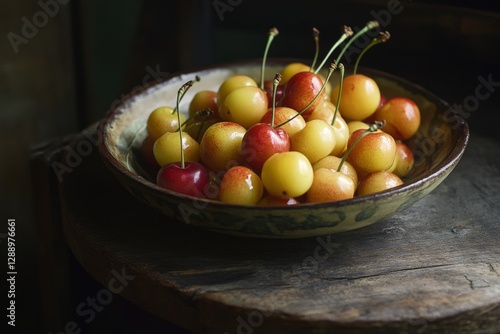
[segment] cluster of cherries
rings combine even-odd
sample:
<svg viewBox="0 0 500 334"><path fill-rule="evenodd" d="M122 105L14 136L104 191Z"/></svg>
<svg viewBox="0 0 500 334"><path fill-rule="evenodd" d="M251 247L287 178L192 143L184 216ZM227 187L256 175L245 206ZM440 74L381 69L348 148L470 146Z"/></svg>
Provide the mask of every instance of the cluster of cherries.
<svg viewBox="0 0 500 334"><path fill-rule="evenodd" d="M158 186L187 195L218 200L226 203L249 205L291 205L342 200L378 192L403 184L402 180L412 168L414 161L412 152L405 142L416 133L420 125L420 110L413 100L405 97L385 98L373 78L357 73L358 58L352 74L344 76L344 65L333 61L326 76L319 72L329 56L344 40L348 40L338 58L359 35L378 26L377 21L371 21L355 35L349 27L344 26L342 36L330 50L322 64L316 67L317 52L312 64L294 63L288 64L271 80L264 80L265 61L271 40L279 33L271 28L263 59L260 83L245 74L237 74L223 81L217 91L199 90L190 102L187 120L179 110L179 103L186 92L199 78L188 82L179 89L176 107L160 107L151 112L147 121L148 135L143 143L143 151L150 164L156 167ZM364 49L361 55L370 47L389 38L389 33L383 32ZM335 70L340 70L340 81L334 86L328 81ZM318 51L318 30L312 30Z"/></svg>

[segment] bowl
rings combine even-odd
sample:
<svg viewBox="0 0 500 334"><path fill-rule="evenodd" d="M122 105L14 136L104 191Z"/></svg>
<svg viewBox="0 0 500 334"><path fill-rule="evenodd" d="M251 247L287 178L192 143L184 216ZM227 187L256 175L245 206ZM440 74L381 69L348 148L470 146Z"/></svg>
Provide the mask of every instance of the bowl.
<svg viewBox="0 0 500 334"><path fill-rule="evenodd" d="M128 191L140 201L163 213L167 224L186 224L211 231L238 236L266 238L301 238L332 234L364 227L388 217L410 206L431 192L449 175L459 162L465 150L469 136L468 124L454 113L447 103L424 88L397 76L373 69L362 68L357 71L375 79L385 97L405 96L414 100L421 110L421 124L417 134L407 141L415 156L415 165L409 175L405 177L403 185L378 193L335 202L323 203L309 203L284 207L267 207L224 204L215 200L194 198L161 188L154 183L155 176L147 170L141 154L141 144L146 135L146 120L153 109L166 105L175 106L177 91L182 84L198 76L202 79L194 85L186 94L180 105L181 112L186 112L189 102L198 90L217 90L224 79L236 74L245 74L253 77L259 83L261 60L250 60L209 67L172 75L162 81L123 99L111 109L99 123L97 130L100 155L105 165ZM297 60L285 59L268 59L266 66L266 76L269 80L287 64ZM333 85L339 77L334 75L331 79Z"/></svg>

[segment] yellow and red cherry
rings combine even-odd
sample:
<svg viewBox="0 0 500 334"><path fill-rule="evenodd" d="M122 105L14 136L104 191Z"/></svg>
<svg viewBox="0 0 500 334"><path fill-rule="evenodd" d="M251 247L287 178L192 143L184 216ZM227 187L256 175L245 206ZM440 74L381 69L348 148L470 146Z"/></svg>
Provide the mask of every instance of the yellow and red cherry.
<svg viewBox="0 0 500 334"><path fill-rule="evenodd" d="M324 168L331 169L338 171L350 177L353 181L355 186L357 186L359 180L355 168L348 162L337 156L330 155L321 159L312 165L314 171L320 168Z"/></svg>
<svg viewBox="0 0 500 334"><path fill-rule="evenodd" d="M218 114L217 96L217 92L210 90L203 90L196 93L191 100L189 105L188 112L189 116L194 116L196 112L207 109L211 110L212 112L209 116L213 118L217 118Z"/></svg>
<svg viewBox="0 0 500 334"><path fill-rule="evenodd" d="M322 119L331 124L333 121L334 115L337 108L336 107L331 101L325 100L316 108L315 108L313 112L308 115L306 121L309 121L315 119Z"/></svg>
<svg viewBox="0 0 500 334"><path fill-rule="evenodd" d="M211 125L205 132L200 142L200 160L211 170L215 172L225 171L235 165L242 164L244 160L241 155L240 150L242 139L246 131L246 129L238 123L222 121Z"/></svg>
<svg viewBox="0 0 500 334"><path fill-rule="evenodd" d="M295 198L280 198L270 195L266 195L256 204L259 206L288 206L297 205L301 203Z"/></svg>
<svg viewBox="0 0 500 334"><path fill-rule="evenodd" d="M281 80L279 84L280 86L284 87L285 85L290 79L292 77L296 74L300 72L307 72L311 70L311 67L305 64L298 62L293 62L286 65L281 72L282 79Z"/></svg>
<svg viewBox="0 0 500 334"><path fill-rule="evenodd" d="M372 194L387 190L398 186L404 184L400 177L393 173L386 171L380 171L373 173L369 174L362 179L359 184L356 191L356 195L360 196Z"/></svg>
<svg viewBox="0 0 500 334"><path fill-rule="evenodd" d="M274 124L281 124L279 128L283 129L290 137L304 128L306 124L306 122L302 116L298 114L296 110L286 107L275 107L274 116ZM273 114L272 107L260 120L261 123L266 123L270 124L272 120Z"/></svg>
<svg viewBox="0 0 500 334"><path fill-rule="evenodd" d="M366 122L362 121L348 121L347 124L349 131L349 135L350 135L355 131L361 129L365 130L369 128L370 126L371 125Z"/></svg>
<svg viewBox="0 0 500 334"><path fill-rule="evenodd" d="M313 171L312 166L307 157L300 152L292 151L277 153L267 159L262 168L261 177L264 187L270 195L280 198L294 198L299 197L306 193L313 181Z"/></svg>
<svg viewBox="0 0 500 334"><path fill-rule="evenodd" d="M374 119L377 121L385 120L386 124L384 128L384 131L392 135L395 139L406 140L412 137L418 130L421 120L420 110L416 103L412 99L405 97L394 97L387 100L382 107L377 110L374 114Z"/></svg>
<svg viewBox="0 0 500 334"><path fill-rule="evenodd" d="M308 158L311 164L313 164L322 158L330 154L335 147L335 131L331 125L323 120L318 119L309 121L303 129L290 138L290 150L300 152Z"/></svg>
<svg viewBox="0 0 500 334"><path fill-rule="evenodd" d="M346 175L333 169L325 168L319 168L314 171L314 176L312 184L306 194L306 199L308 203L325 202L330 202L343 200L353 198L355 192L356 186L352 179Z"/></svg>
<svg viewBox="0 0 500 334"><path fill-rule="evenodd" d="M370 129L366 130L361 129L354 132L350 135L347 146L346 159L356 169L358 176L362 176L375 172L388 170L393 164L396 153L396 144L394 138L390 135L377 129L384 124L376 122Z"/></svg>
<svg viewBox="0 0 500 334"><path fill-rule="evenodd" d="M231 204L248 205L256 205L261 200L263 193L263 185L259 176L251 169L245 166L233 166L224 173L219 188L219 200L225 203Z"/></svg>
<svg viewBox="0 0 500 334"><path fill-rule="evenodd" d="M222 104L219 105L219 115L223 120L238 123L247 129L260 121L260 120L268 110L269 103L266 93L258 87L249 86L243 87L234 90L227 95Z"/></svg>
<svg viewBox="0 0 500 334"><path fill-rule="evenodd" d="M349 133L349 129L345 120L341 117L336 117L333 125L335 138L335 146L330 155L341 156L345 152L347 147L347 143L350 135Z"/></svg>
<svg viewBox="0 0 500 334"><path fill-rule="evenodd" d="M241 152L248 165L256 171L260 172L265 161L271 156L276 153L286 152L290 150L290 139L288 134L284 129L275 127L275 121L276 107L271 107L271 120L267 123L259 122L250 127L246 132L242 140L241 147ZM278 73L273 81L273 100L275 100L276 92L281 76Z"/></svg>
<svg viewBox="0 0 500 334"><path fill-rule="evenodd" d="M174 108L166 106L162 106L154 109L149 115L147 120L146 127L148 134L151 138L155 140L167 132L176 132L179 127L179 119L177 111ZM181 123L185 121L185 117L183 114L179 114Z"/></svg>
<svg viewBox="0 0 500 334"><path fill-rule="evenodd" d="M365 119L372 115L377 109L380 103L381 96L379 87L373 79L363 74L353 74L345 77L343 81L343 87L340 94L342 104L341 109L341 113L343 117L349 120L356 120L360 121ZM340 86L338 85L333 88L330 96L333 103L337 105Z"/></svg>
<svg viewBox="0 0 500 334"><path fill-rule="evenodd" d="M219 107L221 106L228 94L237 89L243 87L258 87L258 86L255 80L249 76L240 74L241 75L235 75L228 78L224 80L217 91L217 103Z"/></svg>
<svg viewBox="0 0 500 334"><path fill-rule="evenodd" d="M281 128L275 128L267 123L257 123L248 129L243 137L241 145L241 152L247 164L253 169L260 172L265 161L271 156L276 153L285 152L290 150L290 138L286 131Z"/></svg>
<svg viewBox="0 0 500 334"><path fill-rule="evenodd" d="M413 153L409 147L405 142L396 139L396 148L395 167L392 172L398 176L403 177L407 176L412 169L414 164L414 157Z"/></svg>
<svg viewBox="0 0 500 334"><path fill-rule="evenodd" d="M197 197L205 198L205 191L210 181L209 175L205 168L200 163L185 161L186 157L184 144L185 138L189 138L190 136L182 132L182 126L179 126L177 133L169 132L160 137L155 143L153 147L156 160L162 165L157 174L156 181L157 185L163 188L187 195ZM166 163L161 163L157 160L164 157L166 148L166 144L169 144L171 135L175 135L178 139L178 146L180 153L180 159ZM180 98L192 85L194 81L189 81L179 89L177 99L177 110L179 107ZM178 122L180 125L180 113L177 112ZM162 155L156 151L161 150ZM164 143L163 138L167 138ZM169 148L173 151L173 147Z"/></svg>
<svg viewBox="0 0 500 334"><path fill-rule="evenodd" d="M322 103L324 94L323 81L319 75L309 71L305 71L297 73L291 77L285 86L282 99L281 100L281 106L289 107L300 112L305 119L318 106Z"/></svg>
<svg viewBox="0 0 500 334"><path fill-rule="evenodd" d="M181 161L181 156L183 153L185 157L185 161L194 162L198 162L200 157L200 148L199 143L188 134L184 132L181 132L182 140L182 144L179 136L179 132L167 132L155 141L153 147L153 151L155 159L160 166L163 166L170 163Z"/></svg>

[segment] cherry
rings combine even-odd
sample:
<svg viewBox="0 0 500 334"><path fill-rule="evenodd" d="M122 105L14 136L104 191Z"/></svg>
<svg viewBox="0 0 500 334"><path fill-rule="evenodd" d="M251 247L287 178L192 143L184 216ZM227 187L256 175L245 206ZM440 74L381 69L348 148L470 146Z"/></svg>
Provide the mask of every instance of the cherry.
<svg viewBox="0 0 500 334"><path fill-rule="evenodd" d="M303 117L307 117L308 114L312 113L317 106L321 104L324 94L323 81L319 75L309 71L299 72L292 76L285 86L282 99L281 100L281 106L289 107L299 111L305 109L303 113Z"/></svg>
<svg viewBox="0 0 500 334"><path fill-rule="evenodd" d="M223 103L219 105L219 115L224 120L238 123L248 129L259 121L268 110L269 102L266 93L258 87L247 86L245 87L238 88L230 92L226 97Z"/></svg>
<svg viewBox="0 0 500 334"><path fill-rule="evenodd" d="M352 178L344 174L333 169L325 168L319 168L314 171L314 177L313 182L306 194L307 202L326 202L343 200L353 198L356 188Z"/></svg>
<svg viewBox="0 0 500 334"><path fill-rule="evenodd" d="M420 126L421 118L420 111L416 103L412 100L406 97L394 97L386 101L383 106L374 113L373 118L378 121L385 120L386 124L384 131L392 135L395 139L406 140L412 137L418 130Z"/></svg>
<svg viewBox="0 0 500 334"><path fill-rule="evenodd" d="M414 164L414 157L413 153L409 147L406 143L400 140L396 140L396 151L395 164L394 168L392 172L398 176L403 177L407 176L412 169Z"/></svg>
<svg viewBox="0 0 500 334"><path fill-rule="evenodd" d="M196 162L186 162L185 157L183 143L184 138L183 135L180 117L179 104L181 97L192 85L194 81L189 81L179 89L177 97L177 112L179 128L178 127L179 134L180 162L173 162L165 164L158 170L156 181L158 186L180 193L191 196L205 198L205 190L210 181L208 173L203 166ZM174 133L167 133L155 142L155 146L158 141L166 135Z"/></svg>
<svg viewBox="0 0 500 334"><path fill-rule="evenodd" d="M261 169L265 161L271 156L276 153L290 151L290 139L288 134L283 128L275 128L274 124L275 120L275 108L273 102L273 106L271 109L272 114L270 123L257 123L249 128L243 137L241 145L241 152L249 166L255 170L260 172ZM278 73L273 81L273 101L276 94L276 89L282 76Z"/></svg>
<svg viewBox="0 0 500 334"><path fill-rule="evenodd" d="M244 161L241 155L240 148L243 137L246 131L246 129L238 123L222 121L211 125L205 132L200 142L200 159L208 168L215 172L225 171L234 165L242 164Z"/></svg>
<svg viewBox="0 0 500 334"><path fill-rule="evenodd" d="M403 184L403 182L396 174L386 171L379 171L368 175L361 180L358 186L356 191L358 196L368 195L390 189Z"/></svg>
<svg viewBox="0 0 500 334"><path fill-rule="evenodd" d="M306 193L313 181L313 171L312 166L306 156L299 152L293 151L277 153L266 160L262 168L261 177L264 186L270 195L280 198L285 198L299 197Z"/></svg>
<svg viewBox="0 0 500 334"><path fill-rule="evenodd" d="M178 128L180 123L178 122L183 122L185 119L184 115L181 114L179 118L175 109L171 107L167 106L162 106L157 108L156 108L149 114L146 125L148 136L155 140L167 132L175 132Z"/></svg>
<svg viewBox="0 0 500 334"><path fill-rule="evenodd" d="M360 129L355 131L350 135L347 146L348 148L345 154L347 161L351 163L361 177L368 174L380 171L387 171L393 164L396 153L396 144L394 138L390 135L378 129L384 126L384 122L376 122L370 126L367 130Z"/></svg>
<svg viewBox="0 0 500 334"><path fill-rule="evenodd" d="M211 116L215 118L218 114L217 96L217 92L209 90L203 90L196 93L193 97L189 105L189 109L188 110L189 116L193 116L199 111L203 110L208 109L212 111Z"/></svg>
<svg viewBox="0 0 500 334"><path fill-rule="evenodd" d="M243 166L234 166L227 170L227 171L223 176L219 189L219 200L225 203L245 205L256 205L261 200L263 193L263 185L261 179L254 171L247 167Z"/></svg>

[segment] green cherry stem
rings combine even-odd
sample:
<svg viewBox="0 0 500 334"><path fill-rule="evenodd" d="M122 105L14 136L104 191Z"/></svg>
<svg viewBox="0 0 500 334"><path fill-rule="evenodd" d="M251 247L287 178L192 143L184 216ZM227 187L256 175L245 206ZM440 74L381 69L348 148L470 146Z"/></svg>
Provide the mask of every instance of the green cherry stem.
<svg viewBox="0 0 500 334"><path fill-rule="evenodd" d="M192 79L181 86L178 91L177 96L176 106L175 110L179 110L180 101L189 88L195 83ZM177 116L178 120L179 128L178 128L180 140L181 154L181 168L184 169L185 167L185 161L183 144L182 129L180 117L180 112L177 112ZM199 80L198 76L197 78L197 82Z"/></svg>
<svg viewBox="0 0 500 334"><path fill-rule="evenodd" d="M380 32L379 36L375 37L362 51L357 58L354 67L353 74L357 74L357 70L360 60L367 51L372 47L377 44L383 43L390 39L390 33L387 31L383 31L385 32Z"/></svg>
<svg viewBox="0 0 500 334"><path fill-rule="evenodd" d="M303 114L317 99L321 94L321 93L325 88L331 76L337 67L336 63L332 62L330 66L328 74L320 90L316 96L300 111L295 115L287 120L276 126L275 128L282 126L290 122L299 115Z"/></svg>
<svg viewBox="0 0 500 334"><path fill-rule="evenodd" d="M186 124L192 120L202 117L208 118L213 112L210 108L205 108L207 109L203 109L196 112L191 116L186 119L181 125L181 127L185 126ZM179 131L179 127L178 129L175 131Z"/></svg>
<svg viewBox="0 0 500 334"><path fill-rule="evenodd" d="M343 84L345 69L343 64L341 62L338 66L339 71L340 69L340 73L339 90L337 100L337 104L335 110L331 125L335 127L335 123L337 115L339 111L340 106L341 94L343 88Z"/></svg>
<svg viewBox="0 0 500 334"><path fill-rule="evenodd" d="M261 72L261 76L260 87L263 91L264 87L265 67L268 51L273 40L275 36L279 34L278 28L274 27L269 30L267 43L265 49L262 61Z"/></svg>
<svg viewBox="0 0 500 334"><path fill-rule="evenodd" d="M324 58L322 62L314 72L315 73L317 74L322 68L326 62L327 60L336 48L345 40L350 37L353 33L352 29L348 26L343 25L342 29L343 31L341 36L337 42L332 46L328 53Z"/></svg>
<svg viewBox="0 0 500 334"><path fill-rule="evenodd" d="M319 53L319 31L317 28L313 27L313 36L315 43L315 54L310 68L311 73L313 71L316 64Z"/></svg>
<svg viewBox="0 0 500 334"><path fill-rule="evenodd" d="M277 73L273 81L273 87L272 106L272 115L271 122L270 126L274 128L275 116L275 109L276 97L277 87L282 78L281 74Z"/></svg>
<svg viewBox="0 0 500 334"><path fill-rule="evenodd" d="M357 144L361 139L370 133L377 131L379 129L383 128L385 125L385 120L383 121L376 121L372 124L350 145L344 154L337 168L337 171L340 171L342 167L348 156L352 150Z"/></svg>
<svg viewBox="0 0 500 334"><path fill-rule="evenodd" d="M377 21L369 21L365 26L365 27L357 32L346 44L339 55L338 58L339 62L343 55L353 42L362 35L370 30L379 26L379 22Z"/></svg>
<svg viewBox="0 0 500 334"><path fill-rule="evenodd" d="M208 108L201 111L200 110L201 114L205 116L198 130L195 141L196 140L198 143L200 140L200 136L202 132L204 126L206 122L209 119L210 115L214 112L210 109Z"/></svg>
<svg viewBox="0 0 500 334"><path fill-rule="evenodd" d="M178 102L176 106L173 110L171 114L173 114L177 112L178 109L179 111L179 106L180 102L189 88L193 85L195 81L198 82L200 81L200 77L197 75L196 75L194 80L191 80L185 84L184 85L188 84L189 82L189 87L188 87L181 92L180 91L182 88L182 86L178 93ZM180 93L180 98L179 96Z"/></svg>

